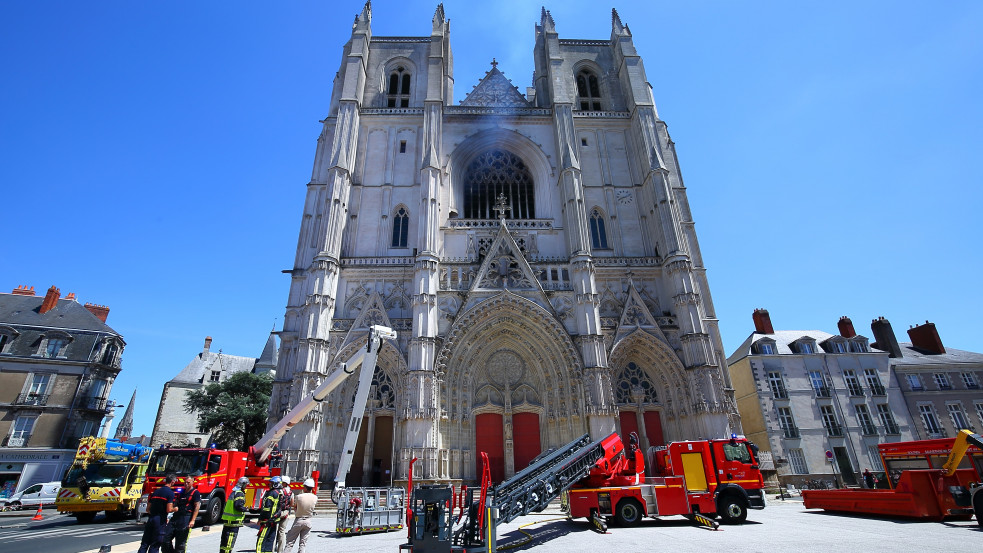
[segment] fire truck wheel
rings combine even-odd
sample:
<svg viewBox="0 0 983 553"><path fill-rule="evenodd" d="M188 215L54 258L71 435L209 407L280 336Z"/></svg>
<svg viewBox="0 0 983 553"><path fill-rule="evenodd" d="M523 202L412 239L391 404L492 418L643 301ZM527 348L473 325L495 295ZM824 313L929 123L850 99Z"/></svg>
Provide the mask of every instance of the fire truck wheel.
<svg viewBox="0 0 983 553"><path fill-rule="evenodd" d="M205 525L212 525L216 524L220 521L224 505L224 502L220 496L214 496L208 502L204 513Z"/></svg>
<svg viewBox="0 0 983 553"><path fill-rule="evenodd" d="M97 513L94 511L88 511L84 512L79 512L74 514L79 524L89 524L94 520Z"/></svg>
<svg viewBox="0 0 983 553"><path fill-rule="evenodd" d="M643 515L643 510L641 505L635 498L625 498L618 503L615 515L615 519L619 526L627 527L637 525L640 521Z"/></svg>
<svg viewBox="0 0 983 553"><path fill-rule="evenodd" d="M744 522L747 517L747 506L745 501L741 498L733 494L729 494L721 500L719 512L723 523L728 524L739 524Z"/></svg>

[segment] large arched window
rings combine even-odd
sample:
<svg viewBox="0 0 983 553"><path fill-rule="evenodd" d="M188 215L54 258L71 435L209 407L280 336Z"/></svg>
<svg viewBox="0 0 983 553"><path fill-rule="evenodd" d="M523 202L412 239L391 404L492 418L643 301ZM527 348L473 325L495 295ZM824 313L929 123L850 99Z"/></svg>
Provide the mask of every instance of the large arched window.
<svg viewBox="0 0 983 553"><path fill-rule="evenodd" d="M608 249L608 244L606 234L604 218L599 209L595 208L591 211L589 223L591 240L592 249Z"/></svg>
<svg viewBox="0 0 983 553"><path fill-rule="evenodd" d="M578 96L578 102L581 110L586 111L600 111L602 108L600 90L597 77L593 72L586 70L581 70L576 77Z"/></svg>
<svg viewBox="0 0 983 553"><path fill-rule="evenodd" d="M396 248L406 248L408 240L408 232L409 218L408 213L405 207L400 206L395 213L392 219L392 236L391 247Z"/></svg>
<svg viewBox="0 0 983 553"><path fill-rule="evenodd" d="M495 219L502 217L509 219L530 219L535 217L534 194L534 183L530 172L521 159L510 152L499 150L491 150L477 156L467 168L464 178L464 217L471 219ZM505 211L496 211L496 204L501 195L505 201Z"/></svg>
<svg viewBox="0 0 983 553"><path fill-rule="evenodd" d="M635 362L629 362L620 373L617 378L615 392L615 402L622 405L635 404L639 402L649 404L658 404L658 395L654 384L647 374Z"/></svg>
<svg viewBox="0 0 983 553"><path fill-rule="evenodd" d="M404 67L400 66L391 72L388 79L387 94L387 107L409 107L410 85L411 80L409 72L406 71Z"/></svg>

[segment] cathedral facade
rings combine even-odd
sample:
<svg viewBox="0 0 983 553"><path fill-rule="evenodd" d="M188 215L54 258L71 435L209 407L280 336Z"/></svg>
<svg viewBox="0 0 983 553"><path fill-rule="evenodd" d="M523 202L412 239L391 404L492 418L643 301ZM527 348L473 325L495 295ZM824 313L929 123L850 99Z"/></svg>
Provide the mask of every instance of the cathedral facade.
<svg viewBox="0 0 983 553"><path fill-rule="evenodd" d="M452 103L454 83L449 24L441 4L434 13L430 37L376 37L371 32L371 6L368 2L356 19L334 82L329 114L324 120L303 212L270 411L271 424L314 390L326 375L365 344L369 326L380 323L399 332L381 348L348 486L405 481L412 458L417 481L477 480L486 452L493 480L508 478L539 454L588 433L596 439L613 432L637 432L643 449L674 440L724 436L740 427L707 280L672 141L658 113L630 31L614 11L608 40L562 39L545 8L535 29L533 85L521 93L494 63L459 106ZM303 475L317 468L328 482L337 468L357 381L352 377L282 439L287 474Z"/></svg>

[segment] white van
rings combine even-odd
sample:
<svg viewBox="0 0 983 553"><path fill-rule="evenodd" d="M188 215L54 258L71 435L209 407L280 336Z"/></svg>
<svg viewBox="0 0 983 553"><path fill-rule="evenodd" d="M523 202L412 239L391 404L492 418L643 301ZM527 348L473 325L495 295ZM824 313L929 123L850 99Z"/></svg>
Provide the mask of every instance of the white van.
<svg viewBox="0 0 983 553"><path fill-rule="evenodd" d="M25 507L35 507L42 504L54 507L56 498L61 486L60 480L54 482L40 483L32 485L10 497L5 503L5 507L16 510Z"/></svg>

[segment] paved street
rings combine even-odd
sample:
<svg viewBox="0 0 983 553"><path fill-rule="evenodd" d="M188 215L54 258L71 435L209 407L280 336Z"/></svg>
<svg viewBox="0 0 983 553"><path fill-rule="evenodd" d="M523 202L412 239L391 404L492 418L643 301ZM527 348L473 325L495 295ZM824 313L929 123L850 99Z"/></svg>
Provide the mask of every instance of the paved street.
<svg viewBox="0 0 983 553"><path fill-rule="evenodd" d="M771 501L765 511L752 511L747 524L740 526L722 526L718 532L696 527L680 517L646 521L634 528L612 527L605 536L591 532L584 521L569 521L557 510L552 508L541 514L526 516L499 528L499 549L512 545L510 551L534 550L538 553L556 553L588 550L630 552L660 550L704 553L708 551L755 552L793 551L797 553L841 551L886 552L896 553L898 549L936 552L977 550L982 537L975 520L943 523L895 521L835 515L804 510L800 501ZM63 552L95 553L102 543L113 544L112 553L133 553L139 548L140 527L131 522L76 525L72 519L53 517L46 524L28 522L27 516L22 527L0 529L0 543L4 553ZM307 550L312 553L398 553L398 546L406 540L405 531L349 537L334 536L334 518L332 514L316 518ZM207 531L195 530L187 550L191 553L217 553L221 528L217 526ZM247 526L241 532L234 551L243 553L255 551L256 528ZM531 534L531 541L523 543L527 538L521 531ZM12 519L4 518L2 526L7 526Z"/></svg>

